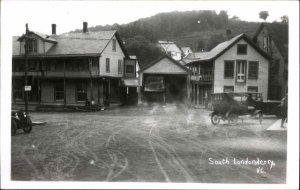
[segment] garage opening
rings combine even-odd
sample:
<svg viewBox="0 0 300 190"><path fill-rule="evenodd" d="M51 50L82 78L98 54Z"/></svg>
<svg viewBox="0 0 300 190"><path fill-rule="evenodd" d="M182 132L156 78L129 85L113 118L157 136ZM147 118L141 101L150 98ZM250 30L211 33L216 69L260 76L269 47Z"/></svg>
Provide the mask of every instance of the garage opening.
<svg viewBox="0 0 300 190"><path fill-rule="evenodd" d="M170 103L180 103L184 102L185 99L187 94L187 87L186 89L187 82L186 80L187 76L185 75L169 75L165 74L167 75L145 75L144 92L144 99L148 102Z"/></svg>

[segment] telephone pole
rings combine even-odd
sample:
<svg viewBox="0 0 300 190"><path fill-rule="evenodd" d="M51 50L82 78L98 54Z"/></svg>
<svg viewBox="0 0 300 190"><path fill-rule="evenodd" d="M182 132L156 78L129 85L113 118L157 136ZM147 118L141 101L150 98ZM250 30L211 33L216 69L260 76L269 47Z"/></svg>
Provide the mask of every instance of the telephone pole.
<svg viewBox="0 0 300 190"><path fill-rule="evenodd" d="M28 75L27 77L28 73L28 42L35 41L35 38L31 37L30 38L29 32L28 25L26 22L26 32L24 36L25 43L24 46L25 51L24 55L25 59L25 84L24 88L25 102L25 113L28 114L28 91L32 90L31 89L31 86L28 90Z"/></svg>

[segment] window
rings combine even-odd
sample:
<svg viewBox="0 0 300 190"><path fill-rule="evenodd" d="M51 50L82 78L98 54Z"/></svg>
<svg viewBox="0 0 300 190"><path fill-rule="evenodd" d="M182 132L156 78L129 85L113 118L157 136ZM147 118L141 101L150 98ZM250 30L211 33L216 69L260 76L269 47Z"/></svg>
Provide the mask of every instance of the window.
<svg viewBox="0 0 300 190"><path fill-rule="evenodd" d="M15 100L23 100L24 95L23 97L24 82L24 79L23 78L21 79L15 79L14 86L14 96Z"/></svg>
<svg viewBox="0 0 300 190"><path fill-rule="evenodd" d="M80 59L79 62L79 71L89 71L89 63L87 59Z"/></svg>
<svg viewBox="0 0 300 190"><path fill-rule="evenodd" d="M77 97L77 101L79 102L83 102L83 101L85 102L87 98L87 87L86 83L82 82L80 83L78 83L76 87Z"/></svg>
<svg viewBox="0 0 300 190"><path fill-rule="evenodd" d="M248 86L248 87L247 91L250 92L258 92L258 87L256 86Z"/></svg>
<svg viewBox="0 0 300 190"><path fill-rule="evenodd" d="M225 93L230 92L234 92L234 86L224 86L224 91Z"/></svg>
<svg viewBox="0 0 300 190"><path fill-rule="evenodd" d="M20 72L25 71L25 64L23 60L14 60L13 63L13 71L16 72Z"/></svg>
<svg viewBox="0 0 300 190"><path fill-rule="evenodd" d="M126 73L134 73L134 66L132 65L126 65Z"/></svg>
<svg viewBox="0 0 300 190"><path fill-rule="evenodd" d="M27 42L28 46L27 48L28 52L37 52L37 40L32 40L34 41L29 41Z"/></svg>
<svg viewBox="0 0 300 190"><path fill-rule="evenodd" d="M63 81L57 81L55 84L55 101L64 101L64 85Z"/></svg>
<svg viewBox="0 0 300 190"><path fill-rule="evenodd" d="M246 62L247 64L246 60L237 60L236 69L236 82L238 83L242 83L246 82Z"/></svg>
<svg viewBox="0 0 300 190"><path fill-rule="evenodd" d="M246 55L247 53L247 44L238 44L237 47L237 54Z"/></svg>
<svg viewBox="0 0 300 190"><path fill-rule="evenodd" d="M113 39L112 42L112 50L115 51L116 51L116 39Z"/></svg>
<svg viewBox="0 0 300 190"><path fill-rule="evenodd" d="M106 58L106 72L109 73L110 71L110 58Z"/></svg>
<svg viewBox="0 0 300 190"><path fill-rule="evenodd" d="M118 60L118 73L121 74L122 74L122 60Z"/></svg>
<svg viewBox="0 0 300 190"><path fill-rule="evenodd" d="M225 61L224 64L224 78L234 78L234 61Z"/></svg>
<svg viewBox="0 0 300 190"><path fill-rule="evenodd" d="M251 79L258 79L258 65L259 65L257 61L249 61L249 69L248 78Z"/></svg>
<svg viewBox="0 0 300 190"><path fill-rule="evenodd" d="M31 60L29 61L28 62L28 71L35 71L36 69L36 61L32 60Z"/></svg>

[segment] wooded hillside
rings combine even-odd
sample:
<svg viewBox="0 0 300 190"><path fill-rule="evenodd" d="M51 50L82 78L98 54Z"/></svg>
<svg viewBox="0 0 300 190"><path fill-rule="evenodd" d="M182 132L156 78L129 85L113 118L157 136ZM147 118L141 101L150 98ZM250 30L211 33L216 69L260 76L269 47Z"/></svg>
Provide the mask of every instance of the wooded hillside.
<svg viewBox="0 0 300 190"><path fill-rule="evenodd" d="M202 51L200 50L208 51L218 44L226 39L225 36L226 28L231 29L233 35L244 33L252 37L258 28L260 23L240 21L236 16L229 18L226 11L221 11L218 13L208 10L203 10L201 11L194 11L162 13L146 18L139 19L137 21L122 25L116 24L111 25L90 27L88 31L113 30L118 30L119 33L124 42L129 54L133 54L137 56L141 65L146 64L162 54L156 46L157 40L164 40L173 41L181 47L187 46L191 47L193 51ZM75 30L75 32L82 31L80 30Z"/></svg>

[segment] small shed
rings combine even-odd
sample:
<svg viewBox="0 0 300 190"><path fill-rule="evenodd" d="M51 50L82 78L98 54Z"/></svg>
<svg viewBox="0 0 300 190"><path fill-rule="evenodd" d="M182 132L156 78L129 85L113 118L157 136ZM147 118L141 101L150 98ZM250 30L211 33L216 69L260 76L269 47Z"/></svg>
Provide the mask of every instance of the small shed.
<svg viewBox="0 0 300 190"><path fill-rule="evenodd" d="M142 101L150 102L173 103L183 103L187 101L189 97L189 78L190 70L178 62L167 55L164 55L151 63L143 67L139 72L140 76L139 75L140 84L142 84L142 91L141 89L142 97Z"/></svg>

